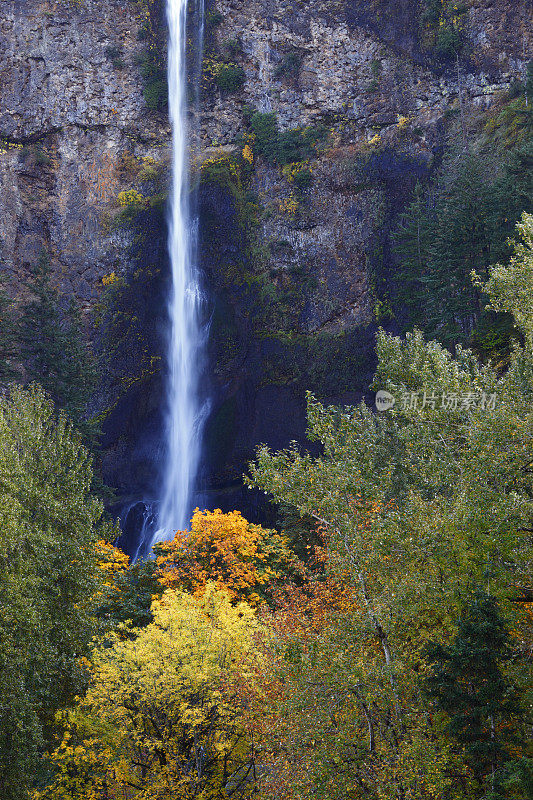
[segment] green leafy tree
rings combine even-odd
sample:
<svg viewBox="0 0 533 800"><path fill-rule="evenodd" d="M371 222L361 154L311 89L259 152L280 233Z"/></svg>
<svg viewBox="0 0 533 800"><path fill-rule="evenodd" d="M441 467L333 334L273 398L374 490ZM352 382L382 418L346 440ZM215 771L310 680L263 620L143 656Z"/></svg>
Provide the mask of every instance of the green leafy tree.
<svg viewBox="0 0 533 800"><path fill-rule="evenodd" d="M518 327L522 330L529 348L533 348L533 304L531 299L533 295L533 215L524 213L520 221L517 225L518 240L514 241L514 253L507 266L498 264L490 268L488 281L482 287L489 297L493 310L507 312L512 314ZM481 281L477 273L473 273L474 280L479 285Z"/></svg>
<svg viewBox="0 0 533 800"><path fill-rule="evenodd" d="M91 458L65 415L56 418L52 402L37 385L25 389L15 386L9 396L0 398L0 502L2 521L0 549L0 795L6 800L21 800L39 771L38 759L53 729L55 711L70 700L83 685L84 671L80 660L96 630L94 608L99 576L95 544L98 538L114 536L112 530L102 522L102 503L90 494L92 475Z"/></svg>
<svg viewBox="0 0 533 800"><path fill-rule="evenodd" d="M354 786L353 797L450 798L481 796L464 766L459 769L452 739L429 718L421 700L427 642L436 641L444 647L475 587L486 585L502 604L522 596L521 586L528 586L532 557L530 532L533 513L531 458L533 443L533 355L530 344L533 295L518 290L529 281L528 249L521 250L507 280L495 281L487 287L493 307L512 313L517 295L526 346L515 345L508 371L500 377L490 366L479 365L473 353L458 346L453 356L437 342L426 342L419 331L402 339L380 332L377 344L378 366L373 387L389 392L397 402L387 412L375 413L363 404L354 408L328 408L308 396L308 436L321 444L321 455L315 458L295 446L275 454L262 446L250 471L250 483L270 493L277 502L289 503L319 524L328 540L328 574L341 579L353 594L353 613L348 621L337 615L329 642L304 643L308 650L298 667L302 685L316 686L316 659L323 658L331 697L351 697L353 741L366 742L366 750L341 774L334 759L337 726L324 727L317 757L327 776L310 788L312 797L342 796L343 786ZM512 665L518 689L525 693L531 675L517 646ZM304 704L296 691L284 695L284 714L298 717ZM506 721L526 739L528 731L502 706ZM289 737L282 745L297 762L298 746ZM507 666L501 658L503 686L508 686ZM494 659L502 657L496 641ZM353 648L347 662L348 640Z"/></svg>

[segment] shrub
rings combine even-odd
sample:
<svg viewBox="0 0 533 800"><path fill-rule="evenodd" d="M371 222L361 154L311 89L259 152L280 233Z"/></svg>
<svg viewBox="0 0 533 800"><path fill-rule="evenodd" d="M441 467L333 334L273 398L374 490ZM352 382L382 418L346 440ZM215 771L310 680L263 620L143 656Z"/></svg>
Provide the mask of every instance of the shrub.
<svg viewBox="0 0 533 800"><path fill-rule="evenodd" d="M277 116L274 112L268 113L263 113L257 112L251 116L250 123L255 134L255 150L267 160L273 162L277 160L279 131L278 130Z"/></svg>
<svg viewBox="0 0 533 800"><path fill-rule="evenodd" d="M207 26L211 28L215 28L219 26L223 22L224 18L222 14L218 10L215 10L207 12L206 17L206 22Z"/></svg>
<svg viewBox="0 0 533 800"><path fill-rule="evenodd" d="M113 45L106 48L105 53L107 58L112 62L114 68L118 69L122 69L124 67L124 63L122 59L122 51L117 45Z"/></svg>
<svg viewBox="0 0 533 800"><path fill-rule="evenodd" d="M156 110L160 109L166 105L168 101L168 90L167 81L163 79L159 79L148 83L147 82L143 92L146 104L150 110Z"/></svg>
<svg viewBox="0 0 533 800"><path fill-rule="evenodd" d="M456 56L462 49L464 45L463 26L467 9L466 5L454 2L454 0L424 0L422 5L421 22L423 26L423 38L426 47L433 51L436 57L442 60L448 60Z"/></svg>
<svg viewBox="0 0 533 800"><path fill-rule="evenodd" d="M45 151L40 144L36 144L34 150L34 156L36 164L42 166L49 166L51 163L51 159L49 155Z"/></svg>
<svg viewBox="0 0 533 800"><path fill-rule="evenodd" d="M273 112L265 114L257 112L251 117L250 123L255 134L255 151L272 163L286 164L308 160L316 156L316 145L326 138L326 129L322 127L312 127L292 129L283 132L279 132L276 114Z"/></svg>
<svg viewBox="0 0 533 800"><path fill-rule="evenodd" d="M462 42L460 34L458 30L452 27L444 27L438 31L435 43L435 52L438 57L445 59L449 59L455 56L462 48Z"/></svg>
<svg viewBox="0 0 533 800"><path fill-rule="evenodd" d="M303 167L303 168L294 173L293 179L296 186L301 189L309 188L313 182L313 175L309 167Z"/></svg>
<svg viewBox="0 0 533 800"><path fill-rule="evenodd" d="M162 59L157 52L151 49L147 49L139 58L138 61L144 84L143 92L146 104L150 110L161 110L168 104L168 93L166 69Z"/></svg>
<svg viewBox="0 0 533 800"><path fill-rule="evenodd" d="M277 78L287 77L296 78L300 69L302 58L301 54L295 51L292 51L284 56L282 61L276 68L273 75Z"/></svg>
<svg viewBox="0 0 533 800"><path fill-rule="evenodd" d="M215 81L219 89L224 92L235 92L241 90L244 84L246 76L243 68L239 66L231 64L227 64L221 66L215 78Z"/></svg>
<svg viewBox="0 0 533 800"><path fill-rule="evenodd" d="M140 193L133 189L119 192L118 199L119 205L124 208L132 206L136 206L144 204L146 199Z"/></svg>
<svg viewBox="0 0 533 800"><path fill-rule="evenodd" d="M239 39L232 39L225 42L224 47L229 54L230 58L236 58L242 51L242 44Z"/></svg>

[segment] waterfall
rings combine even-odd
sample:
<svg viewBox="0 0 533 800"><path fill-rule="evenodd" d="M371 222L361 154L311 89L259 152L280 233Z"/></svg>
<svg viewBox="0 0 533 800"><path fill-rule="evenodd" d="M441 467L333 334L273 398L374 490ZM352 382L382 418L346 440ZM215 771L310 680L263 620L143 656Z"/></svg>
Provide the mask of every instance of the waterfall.
<svg viewBox="0 0 533 800"><path fill-rule="evenodd" d="M167 359L166 409L165 418L166 451L157 527L152 543L171 538L175 531L188 529L192 513L195 488L200 464L202 437L207 411L206 403L200 400L199 386L207 328L202 323L202 294L197 259L197 218L191 207L189 175L187 89L187 0L167 0L167 13L169 32L168 63L169 113L172 131L172 180L169 206L168 233L168 248L172 279L168 307L169 331ZM204 13L203 0L198 0L197 47L198 56L196 70L201 64ZM199 74L193 76L196 89L188 89L197 99Z"/></svg>

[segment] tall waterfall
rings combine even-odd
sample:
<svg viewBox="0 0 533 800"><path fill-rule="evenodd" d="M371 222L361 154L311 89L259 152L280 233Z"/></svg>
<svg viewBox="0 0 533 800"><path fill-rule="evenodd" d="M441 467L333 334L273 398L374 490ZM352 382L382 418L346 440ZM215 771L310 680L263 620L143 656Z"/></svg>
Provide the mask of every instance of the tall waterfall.
<svg viewBox="0 0 533 800"><path fill-rule="evenodd" d="M158 518L157 532L152 543L170 538L176 530L186 529L190 522L196 482L200 463L202 436L207 410L199 395L199 384L206 334L202 319L202 297L197 260L197 222L191 208L188 161L187 64L186 50L187 32L187 0L167 0L167 14L169 30L168 65L169 110L172 133L172 183L170 196L168 249L170 260L172 282L168 305L169 331L167 364L166 441L167 448ZM199 0L196 48L201 59L203 33L203 0Z"/></svg>

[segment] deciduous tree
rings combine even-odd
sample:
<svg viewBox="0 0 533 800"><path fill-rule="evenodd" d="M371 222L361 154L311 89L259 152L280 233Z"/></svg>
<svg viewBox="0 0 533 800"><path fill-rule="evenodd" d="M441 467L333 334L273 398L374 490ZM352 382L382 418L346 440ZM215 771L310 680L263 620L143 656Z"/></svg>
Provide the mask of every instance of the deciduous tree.
<svg viewBox="0 0 533 800"><path fill-rule="evenodd" d="M267 585L274 583L289 566L291 559L284 537L273 530L268 530L250 523L237 511L224 513L219 509L201 512L197 508L192 519L190 532L178 532L172 541L157 545L155 549L160 580L163 585L195 593L201 593L208 581L215 580L219 586L226 588L234 599L246 599L255 606L260 601Z"/></svg>
<svg viewBox="0 0 533 800"><path fill-rule="evenodd" d="M223 679L231 672L233 664L243 658L250 646L254 614L246 603L231 604L228 592L209 583L199 598L169 590L153 606L154 621L138 632L136 638L123 640L116 635L94 653L91 681L86 695L66 717L66 735L53 756L58 775L51 787L34 795L35 800L86 800L127 797L131 800L161 800L165 798L208 800L247 796L253 789L253 761L249 745L230 697L221 693Z"/></svg>
<svg viewBox="0 0 533 800"><path fill-rule="evenodd" d="M2 520L0 552L0 795L6 800L20 800L36 775L38 760L51 731L56 710L71 700L83 685L84 670L79 658L89 651L90 641L96 631L95 604L100 582L96 544L99 538L113 538L112 527L102 522L103 505L90 491L92 476L91 458L65 415L56 416L52 402L37 385L26 389L14 386L9 396L0 399L0 504Z"/></svg>

